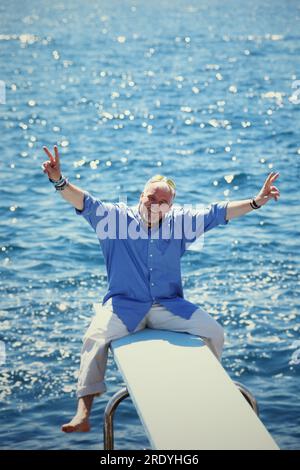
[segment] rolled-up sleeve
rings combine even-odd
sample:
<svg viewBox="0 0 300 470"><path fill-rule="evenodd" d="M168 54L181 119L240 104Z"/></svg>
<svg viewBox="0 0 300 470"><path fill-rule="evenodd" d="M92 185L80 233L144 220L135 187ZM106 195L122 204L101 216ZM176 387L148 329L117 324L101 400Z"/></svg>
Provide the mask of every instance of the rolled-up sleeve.
<svg viewBox="0 0 300 470"><path fill-rule="evenodd" d="M195 241L206 232L219 225L227 225L229 221L226 218L228 201L222 201L218 202L214 202L205 207L195 209L182 207L180 211L176 213L176 225L179 226L178 220L178 216L182 216L182 253Z"/></svg>
<svg viewBox="0 0 300 470"><path fill-rule="evenodd" d="M111 209L115 208L115 204L103 201L94 197L94 196L87 191L84 191L84 195L83 204L84 205L83 210L81 210L74 208L76 214L84 217L87 221L92 227L95 231L98 223L101 219L106 216Z"/></svg>
<svg viewBox="0 0 300 470"><path fill-rule="evenodd" d="M212 203L205 209L204 218L204 232L205 232L219 225L227 225L229 221L230 220L226 220L227 206L229 202L230 201L219 201L221 202L216 202Z"/></svg>

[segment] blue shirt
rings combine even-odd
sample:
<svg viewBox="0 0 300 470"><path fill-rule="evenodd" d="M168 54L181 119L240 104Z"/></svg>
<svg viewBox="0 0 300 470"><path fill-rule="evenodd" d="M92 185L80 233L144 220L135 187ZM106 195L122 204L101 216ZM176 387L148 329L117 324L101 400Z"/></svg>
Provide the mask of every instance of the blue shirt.
<svg viewBox="0 0 300 470"><path fill-rule="evenodd" d="M139 204L130 207L124 203L113 203L105 202L92 196L89 192L84 191L84 207L82 211L75 208L76 214L83 216L96 232L102 251L106 266L108 281L108 289L102 301L102 306L111 297L114 311L126 326L129 332L133 332L154 303L160 303L173 314L188 319L199 306L184 298L181 277L181 265L180 260L187 247L207 231L221 224L229 224L225 217L228 201L214 202L203 210L188 209L174 204L157 227L149 229L141 217L138 210ZM105 230L104 223L109 219L114 232L113 236L102 236ZM130 228L131 232L140 234L137 238L125 236L123 231Z"/></svg>

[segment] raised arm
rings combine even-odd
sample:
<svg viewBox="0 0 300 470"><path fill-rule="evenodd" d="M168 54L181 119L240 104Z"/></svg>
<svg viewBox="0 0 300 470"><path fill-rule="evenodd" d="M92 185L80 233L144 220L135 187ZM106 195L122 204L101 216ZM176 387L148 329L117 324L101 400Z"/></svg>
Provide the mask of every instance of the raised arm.
<svg viewBox="0 0 300 470"><path fill-rule="evenodd" d="M277 201L280 196L280 192L277 187L272 184L277 178L280 174L277 172L271 172L266 179L259 193L255 196L254 200L258 206L262 206L266 204L269 200L273 198ZM226 214L226 220L241 216L249 212L254 210L250 204L253 199L245 199L247 200L234 201L230 201L228 204Z"/></svg>
<svg viewBox="0 0 300 470"><path fill-rule="evenodd" d="M46 146L43 146L43 149L49 158L50 159L43 163L44 171L48 176L48 177L55 181L59 180L61 176L61 172L60 159L57 146L55 144L54 148L55 156L53 156ZM70 183L63 189L59 192L63 198L74 206L77 210L83 210L84 202L84 192L78 187Z"/></svg>

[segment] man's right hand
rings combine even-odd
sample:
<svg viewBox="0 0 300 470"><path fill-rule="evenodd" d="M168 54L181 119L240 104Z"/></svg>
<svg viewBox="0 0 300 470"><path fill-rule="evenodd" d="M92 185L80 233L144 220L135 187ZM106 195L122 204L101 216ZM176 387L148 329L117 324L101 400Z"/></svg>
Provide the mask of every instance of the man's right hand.
<svg viewBox="0 0 300 470"><path fill-rule="evenodd" d="M60 179L61 175L60 162L60 158L58 152L58 147L55 145L54 147L55 157L52 155L46 146L43 146L43 149L49 158L50 160L49 162L48 160L44 162L43 161L44 173L47 173L48 177L53 180L56 181Z"/></svg>

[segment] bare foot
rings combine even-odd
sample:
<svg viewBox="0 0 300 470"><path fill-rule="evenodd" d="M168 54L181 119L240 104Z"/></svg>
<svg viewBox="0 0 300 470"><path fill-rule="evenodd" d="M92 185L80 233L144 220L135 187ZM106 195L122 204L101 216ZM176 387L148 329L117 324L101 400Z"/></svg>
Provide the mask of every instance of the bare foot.
<svg viewBox="0 0 300 470"><path fill-rule="evenodd" d="M79 415L75 415L75 417L68 423L63 425L61 428L62 431L67 433L76 432L89 432L90 430L90 425L88 417L83 417Z"/></svg>

